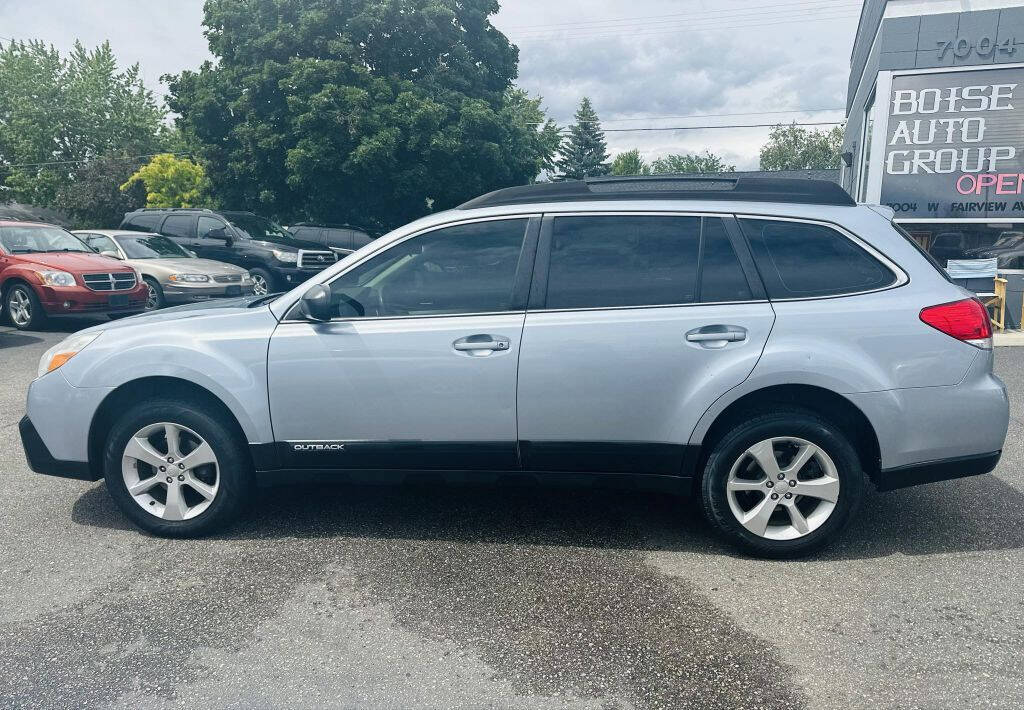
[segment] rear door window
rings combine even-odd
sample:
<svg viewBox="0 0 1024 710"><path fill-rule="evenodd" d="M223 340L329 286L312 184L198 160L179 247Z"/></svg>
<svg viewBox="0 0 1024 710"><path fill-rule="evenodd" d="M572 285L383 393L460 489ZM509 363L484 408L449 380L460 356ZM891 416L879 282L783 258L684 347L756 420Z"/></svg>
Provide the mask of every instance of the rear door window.
<svg viewBox="0 0 1024 710"><path fill-rule="evenodd" d="M838 231L825 225L787 220L743 218L739 220L750 243L752 252L770 298L775 299L825 297L869 291L890 286L896 282L896 275L856 243Z"/></svg>
<svg viewBox="0 0 1024 710"><path fill-rule="evenodd" d="M170 237L189 238L194 235L196 217L193 215L171 215L166 218L160 230L160 233Z"/></svg>
<svg viewBox="0 0 1024 710"><path fill-rule="evenodd" d="M548 309L600 308L686 304L696 301L701 218L687 216L595 215L554 217L552 227L546 305Z"/></svg>
<svg viewBox="0 0 1024 710"><path fill-rule="evenodd" d="M133 216L126 220L122 228L134 231L148 232L155 231L163 215L157 214L145 214Z"/></svg>

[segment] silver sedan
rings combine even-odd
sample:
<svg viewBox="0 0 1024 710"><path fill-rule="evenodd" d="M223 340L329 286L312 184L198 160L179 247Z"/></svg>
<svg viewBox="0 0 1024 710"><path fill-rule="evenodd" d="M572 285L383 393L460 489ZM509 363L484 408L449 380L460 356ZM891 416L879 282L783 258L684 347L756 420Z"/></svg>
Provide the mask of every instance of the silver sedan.
<svg viewBox="0 0 1024 710"><path fill-rule="evenodd" d="M169 305L189 303L211 299L247 295L253 293L253 281L246 270L238 266L197 257L171 240L158 234L117 230L81 230L74 233L97 252L123 261L139 270L148 288L147 310L154 310Z"/></svg>

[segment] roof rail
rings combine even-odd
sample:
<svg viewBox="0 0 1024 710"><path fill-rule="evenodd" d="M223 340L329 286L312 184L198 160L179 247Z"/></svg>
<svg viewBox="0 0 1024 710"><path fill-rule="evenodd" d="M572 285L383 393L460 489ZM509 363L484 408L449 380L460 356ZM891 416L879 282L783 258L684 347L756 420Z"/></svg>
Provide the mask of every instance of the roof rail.
<svg viewBox="0 0 1024 710"><path fill-rule="evenodd" d="M587 178L582 181L570 181L535 184L502 189L480 196L457 207L462 210L486 207L551 202L615 201L632 200L717 200L855 206L856 202L839 184L823 180L729 176L724 174L720 177L671 175Z"/></svg>
<svg viewBox="0 0 1024 710"><path fill-rule="evenodd" d="M213 210L206 208L186 207L188 208L162 207L146 207L142 208L137 208L131 212L158 212L181 211L212 212Z"/></svg>

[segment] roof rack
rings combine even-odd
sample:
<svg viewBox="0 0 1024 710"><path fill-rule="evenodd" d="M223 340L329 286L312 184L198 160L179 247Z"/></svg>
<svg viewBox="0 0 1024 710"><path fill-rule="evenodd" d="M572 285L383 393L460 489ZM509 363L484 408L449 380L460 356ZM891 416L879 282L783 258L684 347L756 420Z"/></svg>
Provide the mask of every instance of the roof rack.
<svg viewBox="0 0 1024 710"><path fill-rule="evenodd" d="M718 200L854 206L856 202L839 184L829 181L805 179L746 177L702 177L671 175L588 178L582 181L543 183L502 189L480 196L461 205L456 209L464 210L494 206L503 206L547 202L565 202L643 200Z"/></svg>
<svg viewBox="0 0 1024 710"><path fill-rule="evenodd" d="M131 212L165 212L174 211L179 212L183 211L202 212L213 212L213 210L206 208L198 208L192 207L186 208L164 207L146 207L142 208L137 208Z"/></svg>

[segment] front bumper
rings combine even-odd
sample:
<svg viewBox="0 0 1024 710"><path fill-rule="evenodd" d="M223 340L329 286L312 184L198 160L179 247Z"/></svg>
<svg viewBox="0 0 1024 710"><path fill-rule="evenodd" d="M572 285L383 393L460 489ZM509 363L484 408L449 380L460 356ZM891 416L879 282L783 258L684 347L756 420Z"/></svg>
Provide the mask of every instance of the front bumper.
<svg viewBox="0 0 1024 710"><path fill-rule="evenodd" d="M56 459L51 453L43 441L29 417L25 415L19 422L19 431L29 467L35 472L48 475L88 481L95 481L101 477L95 474L87 461L69 461Z"/></svg>
<svg viewBox="0 0 1024 710"><path fill-rule="evenodd" d="M246 284L217 284L212 286L206 285L186 285L163 283L162 288L167 304L185 304L220 298L228 298L252 295L254 286L250 283Z"/></svg>
<svg viewBox="0 0 1024 710"><path fill-rule="evenodd" d="M322 268L300 268L276 267L275 270L280 278L284 280L287 285L297 285L302 283L319 274L328 267L334 265L331 263Z"/></svg>
<svg viewBox="0 0 1024 710"><path fill-rule="evenodd" d="M65 314L83 314L132 313L144 311L148 292L143 283L131 290L111 292L95 291L82 287L55 287L39 286L37 292L44 310L48 315L55 316ZM110 303L114 298L114 304Z"/></svg>

